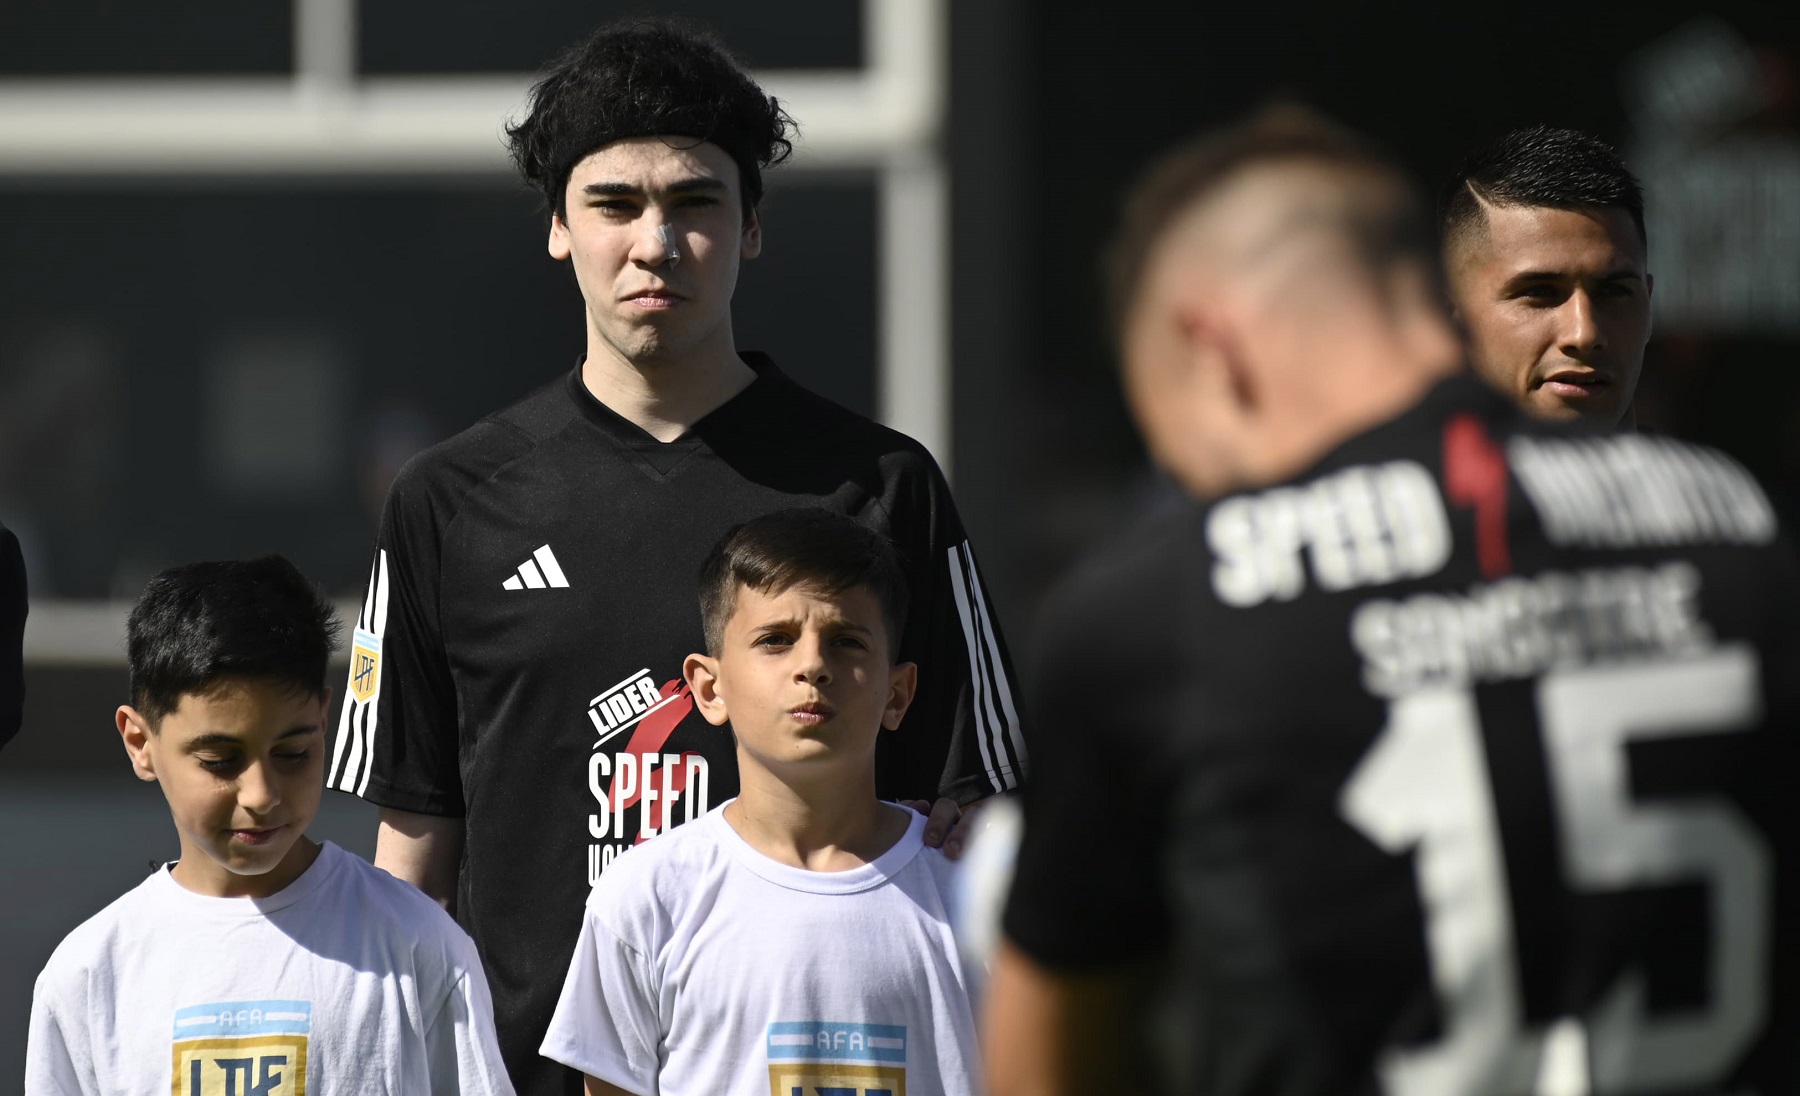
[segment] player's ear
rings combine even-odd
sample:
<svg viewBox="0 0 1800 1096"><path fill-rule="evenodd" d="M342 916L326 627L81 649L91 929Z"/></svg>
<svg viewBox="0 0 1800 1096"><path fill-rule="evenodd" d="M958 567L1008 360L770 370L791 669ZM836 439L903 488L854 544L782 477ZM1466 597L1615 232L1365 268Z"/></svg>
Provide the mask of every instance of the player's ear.
<svg viewBox="0 0 1800 1096"><path fill-rule="evenodd" d="M888 730L897 730L916 693L917 679L917 665L911 662L896 664L891 670L887 701L882 713L881 725Z"/></svg>
<svg viewBox="0 0 1800 1096"><path fill-rule="evenodd" d="M157 780L153 759L148 747L153 732L143 714L130 705L120 705L115 714L115 721L135 773L141 780L153 781Z"/></svg>
<svg viewBox="0 0 1800 1096"><path fill-rule="evenodd" d="M695 703L703 718L715 726L724 726L729 720L725 698L718 691L719 679L718 660L706 655L695 653L688 655L683 664L683 674Z"/></svg>
<svg viewBox="0 0 1800 1096"><path fill-rule="evenodd" d="M554 259L560 261L568 259L571 255L570 234L562 213L552 211L547 247L549 255Z"/></svg>
<svg viewBox="0 0 1800 1096"><path fill-rule="evenodd" d="M760 253L762 242L760 219L758 213L753 208L743 222L740 244L740 259L755 259Z"/></svg>
<svg viewBox="0 0 1800 1096"><path fill-rule="evenodd" d="M1212 310L1187 307L1180 310L1177 321L1180 334L1181 384L1190 398L1197 398L1202 406L1228 407L1239 414L1255 405L1258 389L1241 346L1229 324Z"/></svg>

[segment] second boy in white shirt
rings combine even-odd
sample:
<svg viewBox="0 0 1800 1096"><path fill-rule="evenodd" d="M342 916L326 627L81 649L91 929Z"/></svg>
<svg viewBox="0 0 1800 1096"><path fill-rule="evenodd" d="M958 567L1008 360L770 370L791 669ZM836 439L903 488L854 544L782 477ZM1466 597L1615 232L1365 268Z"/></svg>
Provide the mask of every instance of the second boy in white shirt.
<svg viewBox="0 0 1800 1096"><path fill-rule="evenodd" d="M601 879L589 901L574 958L542 1052L586 1074L588 1093L769 1095L823 1089L957 1096L974 1093L979 1067L967 987L950 928L951 867L940 853L922 845L923 817L875 797L874 750L879 733L898 726L916 687L916 666L891 660L906 606L903 574L887 541L848 518L818 510L789 510L754 520L729 533L702 570L701 598L709 652L688 657L684 672L706 720L733 728L742 780L741 795L699 820L627 853Z"/></svg>

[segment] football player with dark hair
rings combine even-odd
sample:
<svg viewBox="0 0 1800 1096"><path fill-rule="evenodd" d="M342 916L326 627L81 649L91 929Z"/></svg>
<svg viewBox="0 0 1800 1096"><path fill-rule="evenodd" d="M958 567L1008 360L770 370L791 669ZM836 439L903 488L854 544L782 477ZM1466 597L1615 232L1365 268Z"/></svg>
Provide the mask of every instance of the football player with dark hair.
<svg viewBox="0 0 1800 1096"><path fill-rule="evenodd" d="M548 253L571 266L583 300L587 353L563 377L412 460L392 485L352 650L349 694L328 769L328 783L382 806L376 863L450 904L482 950L509 1072L522 1094L580 1091L581 1075L538 1056L593 885L620 854L731 799L739 785L732 738L700 717L682 675L683 659L705 645L691 581L707 552L731 526L778 509L815 506L852 517L895 543L915 601L896 658L919 665L920 688L899 733L883 736L875 769L880 795L924 802L927 843L957 848L959 808L1018 784L1025 756L1005 649L946 481L923 446L797 386L765 355L737 349L730 310L740 265L762 251L762 172L788 154L793 123L712 36L680 23L637 19L606 27L559 59L533 90L527 115L508 131L517 166L549 206Z"/></svg>
<svg viewBox="0 0 1800 1096"><path fill-rule="evenodd" d="M1292 113L1209 136L1168 156L1132 194L1112 263L1124 390L1153 457L1197 498L1133 529L1075 573L1046 610L1033 682L1033 769L1002 947L990 983L985 1041L991 1096L1146 1091L1225 1096L1492 1096L1796 1091L1800 1032L1800 835L1788 785L1800 757L1800 579L1766 496L1744 469L1712 450L1634 434L1578 435L1530 418L1460 370L1454 333L1438 305L1426 216L1401 175L1351 135Z"/></svg>
<svg viewBox="0 0 1800 1096"><path fill-rule="evenodd" d="M1471 153L1446 183L1439 202L1443 258L1453 307L1464 331L1474 371L1533 414L1550 419L1582 419L1606 425L1628 422L1651 328L1650 297L1654 279L1648 271L1643 199L1639 184L1610 146L1577 130L1539 126L1513 131Z"/></svg>

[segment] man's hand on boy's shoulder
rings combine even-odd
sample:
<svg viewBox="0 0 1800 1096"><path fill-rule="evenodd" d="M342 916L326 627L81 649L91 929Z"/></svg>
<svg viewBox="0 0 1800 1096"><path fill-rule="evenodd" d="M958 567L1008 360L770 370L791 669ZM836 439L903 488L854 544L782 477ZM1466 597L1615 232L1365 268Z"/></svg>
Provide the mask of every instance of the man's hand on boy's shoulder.
<svg viewBox="0 0 1800 1096"><path fill-rule="evenodd" d="M921 799L900 801L901 805L928 816L922 839L927 847L940 848L950 860L960 859L974 830L975 823L986 800L978 800L960 806L951 798L940 798L934 803Z"/></svg>

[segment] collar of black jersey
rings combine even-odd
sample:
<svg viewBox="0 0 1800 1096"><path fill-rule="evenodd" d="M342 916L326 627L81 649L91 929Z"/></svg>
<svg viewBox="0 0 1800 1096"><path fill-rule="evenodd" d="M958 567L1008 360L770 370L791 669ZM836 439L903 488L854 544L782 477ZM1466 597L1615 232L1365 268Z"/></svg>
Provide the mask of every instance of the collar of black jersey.
<svg viewBox="0 0 1800 1096"><path fill-rule="evenodd" d="M756 378L741 391L697 421L680 437L668 442L662 442L597 399L581 380L586 354L580 355L565 379L569 396L584 418L621 444L644 453L668 453L690 449L704 444L707 434L752 409L772 388L792 383L767 354L757 351L739 350L738 357L756 373Z"/></svg>
<svg viewBox="0 0 1800 1096"><path fill-rule="evenodd" d="M1390 439L1414 437L1436 429L1436 424L1458 411L1471 412L1491 427L1514 421L1529 421L1524 413L1503 396L1467 371L1436 381L1416 403L1396 416L1340 443L1303 471L1284 482L1303 482L1343 466L1391 458L1396 449Z"/></svg>

